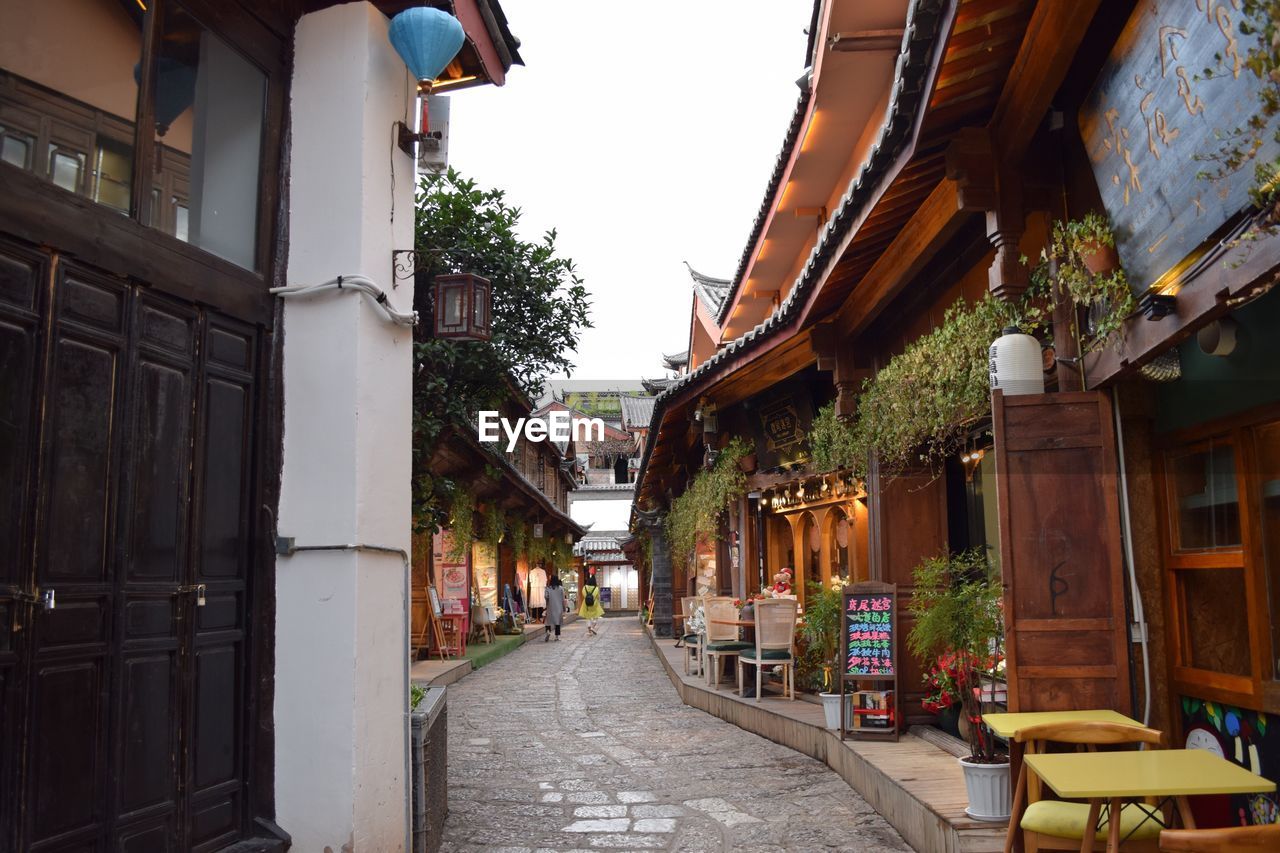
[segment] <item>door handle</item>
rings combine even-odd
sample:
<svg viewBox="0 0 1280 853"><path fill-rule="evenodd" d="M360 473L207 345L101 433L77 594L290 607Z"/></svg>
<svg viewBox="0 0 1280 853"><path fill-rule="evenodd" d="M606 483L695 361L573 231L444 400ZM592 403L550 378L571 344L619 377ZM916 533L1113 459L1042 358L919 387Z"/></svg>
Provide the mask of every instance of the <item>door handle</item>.
<svg viewBox="0 0 1280 853"><path fill-rule="evenodd" d="M195 584L193 585L182 585L176 588L176 593L195 593L195 607L206 607L206 584Z"/></svg>
<svg viewBox="0 0 1280 853"><path fill-rule="evenodd" d="M40 596L40 602L44 610L49 611L56 609L56 590L47 587Z"/></svg>

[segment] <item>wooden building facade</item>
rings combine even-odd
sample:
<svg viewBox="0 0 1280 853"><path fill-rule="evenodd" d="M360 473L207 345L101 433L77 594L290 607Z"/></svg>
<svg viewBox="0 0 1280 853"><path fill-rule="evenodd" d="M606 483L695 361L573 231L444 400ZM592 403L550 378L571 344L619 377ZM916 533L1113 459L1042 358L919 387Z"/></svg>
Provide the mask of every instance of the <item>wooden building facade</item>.
<svg viewBox="0 0 1280 853"><path fill-rule="evenodd" d="M782 566L793 567L802 601L804 582L837 576L895 582L901 608L911 599L914 567L940 553L981 547L999 564L1004 581L1010 706L1019 710L1104 706L1145 718L1181 742L1213 748L1272 779L1280 778L1280 744L1266 717L1280 711L1280 496L1280 361L1274 353L1280 294L1268 292L1280 271L1280 243L1249 199L1253 168L1204 176L1222 139L1257 109L1258 78L1242 63L1250 42L1240 31L1240 5L1224 1L924 0L876 5L819 0L806 62L812 68L757 220L718 317L718 347L667 386L657 401L638 483L636 523L654 536L655 630L670 631L671 597L692 593L697 579L673 575L660 518L714 450L736 435L749 440L747 493L723 519L712 589L727 594L752 593ZM1046 394L998 395L945 459L884 470L872 453L864 480L814 466L807 446L812 422L823 405L856 418L861 391L906 348L945 323L948 308L992 296L1012 303L1024 297L1056 222L1078 221L1092 211L1108 218L1135 301L1142 304L1101 345L1089 346L1090 316L1056 291L1041 329ZM905 723L924 721L922 662L904 654L901 671ZM1275 820L1275 800L1224 802L1218 819ZM876 110L847 95L843 74L880 84ZM793 224L812 214L819 226L800 233ZM1275 159L1268 130L1260 160Z"/></svg>

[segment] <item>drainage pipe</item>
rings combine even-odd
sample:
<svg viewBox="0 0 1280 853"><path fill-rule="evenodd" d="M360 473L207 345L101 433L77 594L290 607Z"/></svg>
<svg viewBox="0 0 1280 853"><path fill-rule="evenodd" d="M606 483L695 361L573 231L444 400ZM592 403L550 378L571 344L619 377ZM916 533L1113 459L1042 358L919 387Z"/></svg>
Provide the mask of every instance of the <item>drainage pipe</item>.
<svg viewBox="0 0 1280 853"><path fill-rule="evenodd" d="M1134 625L1137 629L1142 653L1144 688L1142 722L1144 726L1149 724L1151 711L1151 686L1148 624L1145 619L1145 612L1137 580L1133 545L1123 430L1120 412L1119 388L1113 389L1113 412L1117 446L1120 487L1120 505L1125 551L1124 555L1131 594Z"/></svg>

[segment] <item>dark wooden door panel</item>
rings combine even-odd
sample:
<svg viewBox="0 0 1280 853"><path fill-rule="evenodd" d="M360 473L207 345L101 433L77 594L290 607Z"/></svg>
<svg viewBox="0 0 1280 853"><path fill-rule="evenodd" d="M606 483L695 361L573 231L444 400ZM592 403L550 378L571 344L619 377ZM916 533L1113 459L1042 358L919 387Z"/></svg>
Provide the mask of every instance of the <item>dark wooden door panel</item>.
<svg viewBox="0 0 1280 853"><path fill-rule="evenodd" d="M1009 673L1009 710L1034 711L1091 707L1130 711L1127 625L1119 521L1116 455L1110 401L1101 391L1008 397L995 395L994 419Z"/></svg>
<svg viewBox="0 0 1280 853"><path fill-rule="evenodd" d="M877 528L874 535L873 579L897 585L897 617L900 635L905 638L915 623L908 610L914 591L914 570L925 559L946 553L948 547L945 478L931 471L899 473L891 478L876 474L877 488L873 486L873 523ZM899 648L899 672L900 708L906 723L931 721L933 716L923 711L925 663L912 655L903 641Z"/></svg>
<svg viewBox="0 0 1280 853"><path fill-rule="evenodd" d="M34 851L69 840L99 837L105 815L105 717L102 699L104 682L103 657L91 658L38 666L32 685L32 704L29 740L31 768L27 780L31 788L29 848Z"/></svg>
<svg viewBox="0 0 1280 853"><path fill-rule="evenodd" d="M247 826L248 624L251 590L258 330L50 256L0 242L0 720L0 853L19 850L163 851L217 849L240 838ZM39 603L36 590L56 596L54 606Z"/></svg>

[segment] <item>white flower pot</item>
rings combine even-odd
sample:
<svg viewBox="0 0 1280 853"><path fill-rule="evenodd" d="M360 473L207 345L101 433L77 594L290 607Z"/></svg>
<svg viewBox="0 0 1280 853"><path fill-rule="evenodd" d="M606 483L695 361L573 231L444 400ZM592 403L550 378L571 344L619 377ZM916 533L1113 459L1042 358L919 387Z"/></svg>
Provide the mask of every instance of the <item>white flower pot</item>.
<svg viewBox="0 0 1280 853"><path fill-rule="evenodd" d="M840 693L819 693L824 708L826 725L829 729L836 730L840 729ZM844 698L847 712L846 717L847 724L852 726L852 694L846 693Z"/></svg>
<svg viewBox="0 0 1280 853"><path fill-rule="evenodd" d="M1011 809L1010 774L1010 765L1007 761L1001 764L973 763L961 758L959 762L963 768L969 803L966 813L973 820L997 822L1009 820Z"/></svg>

